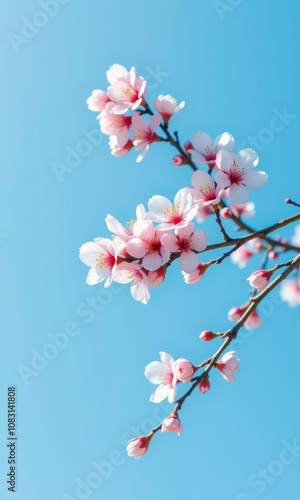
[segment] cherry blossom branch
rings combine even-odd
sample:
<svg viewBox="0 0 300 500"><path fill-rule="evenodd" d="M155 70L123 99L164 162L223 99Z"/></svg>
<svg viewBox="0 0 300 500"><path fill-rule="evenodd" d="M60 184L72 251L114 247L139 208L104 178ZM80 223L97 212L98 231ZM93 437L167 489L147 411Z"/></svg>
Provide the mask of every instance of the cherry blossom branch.
<svg viewBox="0 0 300 500"><path fill-rule="evenodd" d="M225 340L213 356L194 368L199 369L206 366L205 370L198 376L192 379L192 384L188 391L176 401L173 415L177 415L182 408L184 402L189 397L199 384L203 380L207 378L211 370L215 366L221 355L226 349L236 338L239 331L244 325L246 321L260 303L269 293L292 273L295 269L299 268L300 262L300 252L294 259L283 264L275 266L277 268L287 266L287 269L270 283L265 289L254 297L250 297L248 304L249 304L245 312L238 322L229 330L222 335ZM149 435L151 437L162 428L163 422L156 427L152 429Z"/></svg>

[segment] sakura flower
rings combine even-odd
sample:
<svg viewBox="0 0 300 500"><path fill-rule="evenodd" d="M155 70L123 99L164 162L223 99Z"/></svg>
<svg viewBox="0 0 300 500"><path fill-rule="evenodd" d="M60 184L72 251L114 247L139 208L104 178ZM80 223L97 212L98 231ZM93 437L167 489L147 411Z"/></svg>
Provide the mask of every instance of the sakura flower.
<svg viewBox="0 0 300 500"><path fill-rule="evenodd" d="M210 383L208 375L207 377L202 380L201 381L198 386L199 391L203 394L204 394L209 391L210 387Z"/></svg>
<svg viewBox="0 0 300 500"><path fill-rule="evenodd" d="M210 205L214 206L219 204L223 191L220 187L215 185L215 183L211 176L207 173L200 170L198 170L193 173L191 181L193 188L193 199L194 203L198 203L204 206Z"/></svg>
<svg viewBox="0 0 300 500"><path fill-rule="evenodd" d="M268 179L268 175L265 172L252 170L257 166L259 160L257 155L252 149L244 149L235 155L223 149L218 152L216 160L217 170L215 180L222 188L229 188L231 198L234 203L243 204L248 203L250 196L250 192L248 187L256 189L263 187L266 183Z"/></svg>
<svg viewBox="0 0 300 500"><path fill-rule="evenodd" d="M210 165L212 168L215 164L217 154L220 149L223 149L229 152L232 152L234 148L234 138L230 134L226 132L220 135L213 141L207 133L203 132L198 132L193 135L191 142L192 142L192 147L189 151L193 156L194 161L197 163Z"/></svg>
<svg viewBox="0 0 300 500"><path fill-rule="evenodd" d="M231 352L226 353L215 365L218 370L220 370L223 376L227 381L232 382L236 381L236 379L233 374L240 370L239 364L239 360L235 355L234 357L235 352L231 350Z"/></svg>
<svg viewBox="0 0 300 500"><path fill-rule="evenodd" d="M236 217L240 217L242 216L248 218L253 217L255 214L255 205L253 202L249 202L244 204L239 204L231 203L231 209L234 215L238 216Z"/></svg>
<svg viewBox="0 0 300 500"><path fill-rule="evenodd" d="M130 140L122 147L119 146L117 137L115 136L110 136L109 141L109 146L111 150L111 154L117 157L120 157L125 155L132 149L133 145L132 141Z"/></svg>
<svg viewBox="0 0 300 500"><path fill-rule="evenodd" d="M174 371L174 360L172 356L165 352L160 352L160 361L154 361L148 364L145 368L145 376L152 384L159 385L152 394L150 398L150 402L159 403L168 397L169 403L173 403L175 399L177 391L177 380Z"/></svg>
<svg viewBox="0 0 300 500"><path fill-rule="evenodd" d="M97 89L93 91L92 92L92 93L87 100L88 107L91 111L100 112L104 111L108 102L110 102L109 98L105 92L101 90Z"/></svg>
<svg viewBox="0 0 300 500"><path fill-rule="evenodd" d="M295 226L295 231L294 235L293 235L291 240L293 245L298 246L300 247L300 224L299 224Z"/></svg>
<svg viewBox="0 0 300 500"><path fill-rule="evenodd" d="M189 273L182 271L183 276L185 283L190 284L195 284L199 282L210 264L208 263L202 264L204 263L199 263L197 267L193 272Z"/></svg>
<svg viewBox="0 0 300 500"><path fill-rule="evenodd" d="M174 366L174 372L176 377L178 381L185 383L190 382L193 377L195 372L195 368L190 361L187 360L183 358L180 358L175 361Z"/></svg>
<svg viewBox="0 0 300 500"><path fill-rule="evenodd" d="M177 107L177 103L176 99L169 95L159 95L158 98L153 101L153 105L155 109L162 117L165 124L167 124L172 116L177 113L185 106L185 102L183 100Z"/></svg>
<svg viewBox="0 0 300 500"><path fill-rule="evenodd" d="M131 288L131 294L135 300L142 302L143 304L147 304L149 300L150 296L150 285L149 280L147 276L143 270L138 264L131 262L123 262L118 265L114 277L114 281L123 284L132 283Z"/></svg>
<svg viewBox="0 0 300 500"><path fill-rule="evenodd" d="M105 220L108 230L125 242L127 242L134 236L133 229L134 225L136 221L132 220L129 222L127 227L125 227L115 218L112 215L108 214ZM143 221L146 219L144 206L141 204L136 207L136 217L137 221Z"/></svg>
<svg viewBox="0 0 300 500"><path fill-rule="evenodd" d="M142 262L143 267L149 271L158 269L161 265L163 261L169 260L170 256L170 251L164 245L162 239L162 233L154 227L153 223L149 220L142 221L137 221L133 226L133 237L126 243L126 249L129 255L139 259L143 259Z"/></svg>
<svg viewBox="0 0 300 500"><path fill-rule="evenodd" d="M117 262L117 252L114 244L111 240L104 238L98 238L92 242L88 242L81 246L80 249L79 257L82 262L91 268L88 273L86 281L88 285L94 285L106 280L104 287L109 286L115 274Z"/></svg>
<svg viewBox="0 0 300 500"><path fill-rule="evenodd" d="M173 432L177 432L179 436L180 435L181 435L183 428L182 424L180 420L176 414L171 414L163 421L161 429L161 432L165 432L165 431L173 433Z"/></svg>
<svg viewBox="0 0 300 500"><path fill-rule="evenodd" d="M159 127L161 118L159 114L156 114L150 117L149 126L142 116L136 112L132 117L132 128L134 136L133 138L133 142L136 151L141 151L137 159L137 163L141 161L149 150L150 146L153 142L161 141L161 139L155 132L158 127Z"/></svg>
<svg viewBox="0 0 300 500"><path fill-rule="evenodd" d="M116 136L116 140L119 147L122 148L128 143L129 139L129 135L131 123L131 117L123 115L115 115L110 112L114 103L108 103L106 106L105 111L102 112L100 116L100 126L102 133L108 135L112 136Z"/></svg>
<svg viewBox="0 0 300 500"><path fill-rule="evenodd" d="M270 279L274 272L274 270L259 270L250 274L250 275L247 279L249 282L250 286L256 288L259 292L265 289L268 284Z"/></svg>
<svg viewBox="0 0 300 500"><path fill-rule="evenodd" d="M159 195L155 195L149 200L148 205L149 211L146 215L152 221L160 223L158 227L161 231L167 231L186 226L195 216L197 212L197 206L193 205L193 201L191 192L188 188L184 188L178 191L174 199L174 204L167 198Z"/></svg>
<svg viewBox="0 0 300 500"><path fill-rule="evenodd" d="M165 279L167 269L166 266L161 266L159 269L150 271L148 274L148 278L152 287L155 287L161 285Z"/></svg>
<svg viewBox="0 0 300 500"><path fill-rule="evenodd" d="M245 328L249 330L252 329L259 328L261 325L261 319L259 315L255 309L250 315L246 321L245 324Z"/></svg>
<svg viewBox="0 0 300 500"><path fill-rule="evenodd" d="M151 435L144 435L130 440L126 449L127 453L129 457L133 457L137 459L139 459L145 454L147 450L152 436Z"/></svg>
<svg viewBox="0 0 300 500"><path fill-rule="evenodd" d="M250 259L253 254L251 250L245 245L242 245L236 250L232 253L230 257L232 262L235 264L237 264L240 269L242 269L246 267Z"/></svg>
<svg viewBox="0 0 300 500"><path fill-rule="evenodd" d="M107 78L110 84L107 93L110 100L116 103L111 109L111 112L115 114L124 114L129 110L136 110L143 102L144 95L146 94L146 82L142 77L138 77L134 67L133 66L129 72L122 66L115 63L107 72Z"/></svg>
<svg viewBox="0 0 300 500"><path fill-rule="evenodd" d="M285 280L282 284L280 290L280 296L282 300L282 301L287 302L290 307L293 308L300 305L300 280L295 278L291 278L293 279Z"/></svg>
<svg viewBox="0 0 300 500"><path fill-rule="evenodd" d="M176 229L176 235L171 233L163 235L161 239L162 244L171 252L181 252L179 260L179 264L182 270L186 273L191 273L196 270L196 269L199 264L199 256L194 252L200 252L206 249L208 239L206 233L201 230L194 231L195 227L194 222L189 222L186 226Z"/></svg>

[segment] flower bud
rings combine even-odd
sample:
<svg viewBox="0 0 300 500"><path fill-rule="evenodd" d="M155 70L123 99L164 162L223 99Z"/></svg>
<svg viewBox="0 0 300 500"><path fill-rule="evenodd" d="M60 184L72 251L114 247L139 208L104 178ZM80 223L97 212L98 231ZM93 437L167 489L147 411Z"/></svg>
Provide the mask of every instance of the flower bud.
<svg viewBox="0 0 300 500"><path fill-rule="evenodd" d="M210 265L209 263L199 263L195 271L191 272L192 273L187 273L183 271L182 272L185 283L190 284L195 284L199 282L203 276L205 272Z"/></svg>
<svg viewBox="0 0 300 500"><path fill-rule="evenodd" d="M181 435L183 427L181 422L177 415L175 414L171 414L163 421L161 429L161 432L167 431L168 432L177 432L179 436L180 435Z"/></svg>
<svg viewBox="0 0 300 500"><path fill-rule="evenodd" d="M153 434L150 433L149 435L144 435L130 440L126 449L127 453L129 457L140 458L145 454L148 448L151 439Z"/></svg>
<svg viewBox="0 0 300 500"><path fill-rule="evenodd" d="M250 286L256 288L259 292L263 290L267 286L272 275L274 271L272 270L260 270L253 272L247 279L249 282Z"/></svg>
<svg viewBox="0 0 300 500"><path fill-rule="evenodd" d="M212 332L208 330L203 330L199 336L200 339L204 341L210 341L214 339L217 335Z"/></svg>
<svg viewBox="0 0 300 500"><path fill-rule="evenodd" d="M227 207L226 207L222 209L221 210L221 216L225 219L230 219L232 215L232 214L231 210Z"/></svg>
<svg viewBox="0 0 300 500"><path fill-rule="evenodd" d="M182 155L178 154L174 156L172 160L173 164L177 166L181 166L185 164L186 163L184 157Z"/></svg>
<svg viewBox="0 0 300 500"><path fill-rule="evenodd" d="M194 149L192 144L191 141L185 141L184 146L184 148L187 154L188 153L189 155L189 150L192 149Z"/></svg>
<svg viewBox="0 0 300 500"><path fill-rule="evenodd" d="M256 310L254 310L250 315L246 321L245 324L246 329L252 329L259 328L261 325L261 319Z"/></svg>
<svg viewBox="0 0 300 500"><path fill-rule="evenodd" d="M151 271L149 271L148 276L150 283L151 286L154 287L161 285L165 279L166 273L166 266L161 266L159 269Z"/></svg>
<svg viewBox="0 0 300 500"><path fill-rule="evenodd" d="M228 319L235 322L240 320L244 313L246 309L246 306L242 306L238 307L234 307L229 310L228 315Z"/></svg>
<svg viewBox="0 0 300 500"><path fill-rule="evenodd" d="M180 358L174 362L174 373L177 380L185 383L189 382L192 379L195 372L195 369L191 362L183 358Z"/></svg>
<svg viewBox="0 0 300 500"><path fill-rule="evenodd" d="M271 251L270 251L268 255L269 259L274 260L276 260L278 257L278 252L277 252L273 250Z"/></svg>
<svg viewBox="0 0 300 500"><path fill-rule="evenodd" d="M198 387L199 391L203 394L209 391L210 387L209 377L208 376L202 380L199 384Z"/></svg>
<svg viewBox="0 0 300 500"><path fill-rule="evenodd" d="M215 365L216 368L221 371L221 372L223 376L227 381L232 382L236 381L236 379L233 374L237 372L240 369L239 364L239 360L235 355L234 357L235 352L231 350L231 352L226 353Z"/></svg>

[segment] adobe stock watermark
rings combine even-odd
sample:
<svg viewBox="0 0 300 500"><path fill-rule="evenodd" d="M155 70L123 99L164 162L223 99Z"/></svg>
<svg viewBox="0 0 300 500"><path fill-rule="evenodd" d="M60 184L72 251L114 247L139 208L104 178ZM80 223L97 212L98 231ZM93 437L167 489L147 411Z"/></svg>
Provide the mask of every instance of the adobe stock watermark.
<svg viewBox="0 0 300 500"><path fill-rule="evenodd" d="M39 349L33 348L29 355L29 362L17 365L17 370L20 377L25 386L28 386L31 380L35 378L49 366L68 346L72 344L72 340L80 335L83 331L82 320L85 325L91 324L96 318L112 301L115 295L121 293L125 287L113 282L109 288L100 290L94 297L89 296L77 305L75 310L76 320L72 319L65 323L64 327L59 331L55 333L48 333L46 343Z"/></svg>
<svg viewBox="0 0 300 500"><path fill-rule="evenodd" d="M8 40L15 54L18 54L23 46L26 45L39 34L40 30L44 29L48 24L51 19L55 18L60 11L61 7L70 3L71 0L39 0L38 4L39 8L30 18L26 17L21 17L21 24L20 32L17 33L12 31L7 34Z"/></svg>
<svg viewBox="0 0 300 500"><path fill-rule="evenodd" d="M263 494L268 488L275 483L278 478L283 474L287 467L293 464L297 460L300 455L300 445L298 444L297 437L292 440L284 440L282 443L282 448L277 457L269 462L266 466L259 468L247 478L247 486L251 489L251 493L242 492L237 495L234 500L251 500L254 498L254 494L259 496Z"/></svg>
<svg viewBox="0 0 300 500"><path fill-rule="evenodd" d="M221 21L224 21L225 17L225 13L226 14L230 12L231 13L239 6L245 1L243 0L214 0L213 3L214 8L218 16Z"/></svg>
<svg viewBox="0 0 300 500"><path fill-rule="evenodd" d="M261 151L265 149L266 145L270 144L274 139L276 135L285 130L288 125L290 125L291 121L296 119L297 115L288 112L286 105L280 110L274 107L268 126L260 129L260 130L256 136L249 135L246 140L239 144L238 150L242 149L246 147L251 147L257 151Z"/></svg>
<svg viewBox="0 0 300 500"><path fill-rule="evenodd" d="M66 145L65 150L65 157L63 161L53 161L51 166L56 177L58 182L62 183L66 175L71 174L82 162L86 158L92 153L94 149L98 147L103 141L103 135L100 130L100 128L95 128L91 130L82 129L81 133L83 137L75 146Z"/></svg>
<svg viewBox="0 0 300 500"><path fill-rule="evenodd" d="M155 404L150 417L145 418L136 426L132 426L127 431L123 432L120 438L120 449L115 449L110 452L105 460L97 461L93 461L90 465L89 473L75 479L75 484L72 488L72 493L63 493L60 498L62 500L87 500L102 486L104 482L110 479L118 468L125 463L127 458L126 451L126 447L129 440L137 436L147 434L170 414L170 404L165 401L159 404Z"/></svg>

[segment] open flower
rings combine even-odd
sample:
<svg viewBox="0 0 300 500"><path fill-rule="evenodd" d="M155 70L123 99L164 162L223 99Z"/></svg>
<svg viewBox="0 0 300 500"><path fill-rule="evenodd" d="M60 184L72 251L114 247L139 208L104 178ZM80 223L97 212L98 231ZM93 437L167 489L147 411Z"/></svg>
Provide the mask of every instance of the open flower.
<svg viewBox="0 0 300 500"><path fill-rule="evenodd" d="M150 146L153 142L161 141L161 139L155 132L158 127L159 127L161 119L159 114L152 115L149 122L149 126L142 116L137 112L132 116L132 128L134 136L133 138L133 142L136 151L141 151L137 159L137 163L141 161L149 150Z"/></svg>
<svg viewBox="0 0 300 500"><path fill-rule="evenodd" d="M149 199L148 205L149 211L146 215L152 221L160 223L158 227L161 231L167 231L186 226L195 216L197 212L197 206L193 205L193 201L191 191L187 188L183 188L178 191L174 199L174 205L168 198L158 195L156 195Z"/></svg>
<svg viewBox="0 0 300 500"><path fill-rule="evenodd" d="M159 403L168 397L169 402L173 403L175 399L177 391L177 380L174 371L174 360L172 356L165 352L160 352L160 361L154 361L148 364L145 368L145 376L152 384L159 385L152 394L150 398L150 402Z"/></svg>
<svg viewBox="0 0 300 500"><path fill-rule="evenodd" d="M193 188L193 201L203 206L207 206L210 205L214 206L219 204L223 193L223 189L215 184L215 183L211 176L207 173L200 170L198 170L193 173L191 181Z"/></svg>
<svg viewBox="0 0 300 500"><path fill-rule="evenodd" d="M129 139L129 135L131 123L131 117L123 115L115 115L110 112L114 104L109 102L106 106L105 111L102 112L100 116L100 123L101 133L112 136L116 136L116 140L119 147L122 148L128 143Z"/></svg>
<svg viewBox="0 0 300 500"><path fill-rule="evenodd" d="M164 246L171 252L181 252L179 260L179 264L182 270L186 273L191 273L196 270L196 269L199 264L199 258L196 252L200 252L205 250L208 241L206 233L201 230L194 231L195 227L194 223L190 221L187 225L176 230L176 235L171 233L163 235L161 240Z"/></svg>
<svg viewBox="0 0 300 500"><path fill-rule="evenodd" d="M222 148L217 155L216 162L217 168L215 181L223 188L229 188L229 192L232 200L234 203L243 204L248 203L250 196L250 192L248 187L256 189L263 187L266 183L268 179L268 175L265 172L253 170L257 165L259 160L257 154L250 148L241 150L238 154L230 153Z"/></svg>
<svg viewBox="0 0 300 500"><path fill-rule="evenodd" d="M100 112L105 111L103 110L107 107L106 106L110 101L109 97L107 95L104 91L97 89L93 91L92 92L92 93L87 100L88 107L91 111Z"/></svg>
<svg viewBox="0 0 300 500"><path fill-rule="evenodd" d="M218 370L220 370L223 376L227 381L232 382L236 381L236 379L233 374L240 370L239 364L239 360L235 355L234 357L235 352L231 350L231 352L226 353L215 365Z"/></svg>
<svg viewBox="0 0 300 500"><path fill-rule="evenodd" d="M170 257L170 251L164 245L162 241L162 233L154 227L153 223L149 220L137 221L133 226L133 237L127 242L126 247L128 254L136 258L143 259L142 262L143 267L149 271L156 270L161 266L162 262L167 261Z"/></svg>
<svg viewBox="0 0 300 500"><path fill-rule="evenodd" d="M145 214L145 209L143 205L139 204L136 209L136 220L132 220L129 222L127 227L124 227L116 218L109 214L107 216L105 220L108 230L125 242L127 242L134 236L133 229L135 222L138 221L142 221L146 219Z"/></svg>
<svg viewBox="0 0 300 500"><path fill-rule="evenodd" d="M131 294L135 300L142 302L143 304L147 304L149 300L150 296L150 285L149 280L146 274L143 270L138 264L131 262L123 262L117 266L114 277L114 281L123 284L132 283L131 288Z"/></svg>
<svg viewBox="0 0 300 500"><path fill-rule="evenodd" d="M141 458L146 452L147 450L152 436L150 435L143 435L130 440L126 449L127 453L129 457L133 457L137 459Z"/></svg>
<svg viewBox="0 0 300 500"><path fill-rule="evenodd" d="M183 428L182 424L180 420L176 414L171 414L164 420L162 424L161 431L162 432L166 431L171 433L176 432L180 435L181 435Z"/></svg>
<svg viewBox="0 0 300 500"><path fill-rule="evenodd" d="M285 280L282 284L280 290L280 296L282 300L282 301L287 302L290 307L293 308L300 305L300 279L293 278L291 279Z"/></svg>
<svg viewBox="0 0 300 500"><path fill-rule="evenodd" d="M142 77L138 77L135 69L133 66L129 72L122 66L118 64L113 64L107 72L107 79L111 85L108 87L107 94L110 100L114 102L115 104L110 111L115 114L124 114L129 110L136 110L143 102L143 98L146 93L146 82Z"/></svg>
<svg viewBox="0 0 300 500"><path fill-rule="evenodd" d="M94 285L106 280L104 287L109 286L115 274L117 262L117 251L115 245L111 240L104 238L97 238L92 242L88 242L81 246L80 249L79 257L82 262L91 268L87 276L86 282L90 285Z"/></svg>
<svg viewBox="0 0 300 500"><path fill-rule="evenodd" d="M172 116L177 113L185 106L185 102L183 100L177 107L177 103L176 99L169 95L159 95L158 98L153 101L153 105L155 109L162 117L165 124L169 121Z"/></svg>
<svg viewBox="0 0 300 500"><path fill-rule="evenodd" d="M217 154L220 149L224 149L229 152L233 151L234 147L234 139L230 134L226 132L220 135L213 141L207 133L203 132L198 132L193 135L191 142L192 142L192 148L188 150L193 156L194 161L197 163L210 165L212 168L215 164Z"/></svg>

